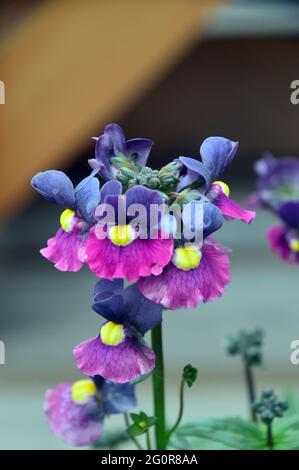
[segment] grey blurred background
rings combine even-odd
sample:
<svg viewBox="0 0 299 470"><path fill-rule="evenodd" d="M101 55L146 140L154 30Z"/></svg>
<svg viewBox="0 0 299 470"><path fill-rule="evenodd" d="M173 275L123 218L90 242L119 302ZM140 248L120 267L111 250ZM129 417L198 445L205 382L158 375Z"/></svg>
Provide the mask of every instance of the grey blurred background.
<svg viewBox="0 0 299 470"><path fill-rule="evenodd" d="M278 155L299 155L298 124L299 108L290 103L290 82L299 78L298 50L299 46L299 2L220 2L200 27L197 35L163 73L157 66L156 78L119 113L112 107L104 122L102 116L89 122L90 136L101 134L106 122L115 121L123 126L128 137L148 137L156 141L149 164L157 168L179 155L197 156L200 142L209 135L221 135L241 142L239 153L224 178L231 187L233 198L241 204L254 188L253 162L267 149ZM0 234L1 248L1 281L0 340L5 342L6 364L0 366L0 449L58 449L67 447L49 431L42 409L43 396L46 389L59 383L79 378L71 350L79 342L94 335L99 325L99 319L91 309L91 292L96 279L86 267L77 273L61 273L39 255L39 250L56 231L60 210L26 190L22 193L21 182L12 205L3 209L3 221ZM174 417L178 404L178 384L182 367L190 362L199 369L199 380L188 394L185 418L234 415L246 416L247 410L242 367L238 359L225 357L224 340L227 334L241 328L263 327L266 331L264 365L257 373L258 386L272 386L282 392L290 387L299 393L299 368L290 364L290 342L298 337L298 267L285 265L270 252L265 239L266 230L274 221L269 214L258 212L255 222L250 226L237 222L227 223L216 238L232 249L231 260L232 281L219 301L200 306L195 310L166 312L163 325L168 397L167 402L169 422ZM6 44L14 41L13 35L41 9L47 7L47 2L14 2L0 2L2 10L2 39L5 51ZM80 142L79 150L70 151L67 139L60 145L68 151L57 153L53 167L63 168L76 182L88 173L87 160L93 153L93 142L87 138ZM24 170L28 160L15 161L13 151L9 155L5 146L1 151L1 166L10 161L10 178ZM147 381L138 386L141 408L151 413L151 382ZM41 154L32 155L36 171L51 168L51 161L43 162ZM106 427L114 430L121 422L121 417L112 417ZM8 97L7 103L0 107L0 119L5 123L4 109L10 106ZM42 118L47 126L47 107L44 103ZM61 113L65 103L57 103L57 115ZM32 108L27 116L35 126ZM36 80L48 80L47 76L39 75ZM134 2L127 1L128 10L134 6ZM49 146L53 135L49 125ZM198 18L202 10L198 4Z"/></svg>

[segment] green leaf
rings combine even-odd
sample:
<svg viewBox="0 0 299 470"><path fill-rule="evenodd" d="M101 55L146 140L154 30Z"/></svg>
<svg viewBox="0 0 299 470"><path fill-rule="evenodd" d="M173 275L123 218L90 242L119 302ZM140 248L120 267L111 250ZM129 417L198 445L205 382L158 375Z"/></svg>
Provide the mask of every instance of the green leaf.
<svg viewBox="0 0 299 470"><path fill-rule="evenodd" d="M210 441L210 446L220 449L224 447L233 449L244 450L260 450L265 448L265 433L256 425L236 417L237 418L208 419L189 423L179 427L171 440L170 445L177 444L187 440L192 447L188 447L185 449L201 449L200 446L204 444L203 440Z"/></svg>
<svg viewBox="0 0 299 470"><path fill-rule="evenodd" d="M138 425L139 424L134 423L128 427L127 430L128 435L132 437L138 436L144 434L147 430L149 428L145 427L143 428Z"/></svg>

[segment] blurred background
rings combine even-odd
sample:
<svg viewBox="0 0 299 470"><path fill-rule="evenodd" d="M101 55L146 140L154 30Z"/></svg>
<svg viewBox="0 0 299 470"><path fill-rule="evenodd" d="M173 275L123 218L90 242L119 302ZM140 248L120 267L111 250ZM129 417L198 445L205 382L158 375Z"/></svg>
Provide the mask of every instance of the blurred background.
<svg viewBox="0 0 299 470"><path fill-rule="evenodd" d="M49 431L42 409L44 391L58 383L79 378L72 355L72 348L84 339L93 336L100 322L90 308L92 288L96 279L86 267L76 274L59 272L39 254L39 250L57 230L60 209L37 196L29 186L30 178L38 171L53 168L65 170L76 182L88 174L87 159L93 156L94 144L90 137L101 134L106 123L117 122L124 127L127 138L138 137L152 138L155 142L149 163L157 169L178 155L197 156L200 143L206 136L219 135L241 141L238 154L224 179L231 186L233 198L241 204L254 187L253 163L266 149L277 155L299 155L299 107L290 103L290 83L299 78L299 1L252 1L164 0L157 2L126 0L113 1L79 0L40 1L2 0L0 4L0 79L5 85L5 104L0 105L0 152L1 276L0 339L5 343L6 365L0 365L0 449L61 449L67 447ZM258 387L273 385L279 392L291 388L299 392L299 368L290 364L290 342L298 337L298 269L282 263L268 248L265 237L266 230L273 221L269 214L258 212L256 221L249 227L239 222L228 223L216 237L232 249L231 266L233 278L222 299L191 311L166 312L164 327L164 342L167 372L168 416L170 421L177 411L179 379L182 367L190 362L199 369L199 380L188 394L185 418L236 415L246 416L247 411L242 366L237 358L226 357L223 346L226 335L240 328L263 327L266 331L264 365L258 372ZM151 384L149 380L139 386L140 408L151 413ZM106 425L112 430L122 424L121 417L112 417Z"/></svg>

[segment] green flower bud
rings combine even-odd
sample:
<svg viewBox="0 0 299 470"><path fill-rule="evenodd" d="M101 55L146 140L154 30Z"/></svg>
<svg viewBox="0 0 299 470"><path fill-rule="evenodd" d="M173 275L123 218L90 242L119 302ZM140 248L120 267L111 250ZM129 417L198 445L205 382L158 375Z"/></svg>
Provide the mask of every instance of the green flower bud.
<svg viewBox="0 0 299 470"><path fill-rule="evenodd" d="M196 380L197 378L198 373L197 369L196 369L189 364L184 367L183 372L182 378L184 382L189 386L187 387L191 387Z"/></svg>

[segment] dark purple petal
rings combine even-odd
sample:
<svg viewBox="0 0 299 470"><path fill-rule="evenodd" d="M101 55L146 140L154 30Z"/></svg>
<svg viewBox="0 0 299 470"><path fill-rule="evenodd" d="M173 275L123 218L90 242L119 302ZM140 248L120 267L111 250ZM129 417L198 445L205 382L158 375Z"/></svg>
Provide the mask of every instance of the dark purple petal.
<svg viewBox="0 0 299 470"><path fill-rule="evenodd" d="M150 152L153 145L153 141L148 139L135 138L135 139L128 140L125 144L125 155L129 157L135 157L134 162L140 167L146 166L147 160Z"/></svg>
<svg viewBox="0 0 299 470"><path fill-rule="evenodd" d="M91 223L94 221L95 210L100 201L100 186L99 181L96 177L88 178L83 179L75 189L76 208L79 210L81 216L86 222Z"/></svg>
<svg viewBox="0 0 299 470"><path fill-rule="evenodd" d="M205 186L209 186L212 182L212 177L211 173L208 168L203 165L203 163L192 158L188 157L180 156L179 160L184 166L187 170L186 174L183 174L181 177L177 187L177 191L180 191L202 178L204 181Z"/></svg>
<svg viewBox="0 0 299 470"><path fill-rule="evenodd" d="M94 303L92 306L93 310L109 321L119 324L123 324L126 320L123 296L123 286L124 284L122 279L118 279L110 280L105 279L98 281L94 289Z"/></svg>
<svg viewBox="0 0 299 470"><path fill-rule="evenodd" d="M238 147L238 143L222 137L210 137L205 139L200 148L200 152L203 162L205 166L211 173L212 181L217 180L227 167L232 161L236 153Z"/></svg>
<svg viewBox="0 0 299 470"><path fill-rule="evenodd" d="M132 411L137 405L137 401L134 386L128 383L117 383L105 381L101 389L101 394L103 398L104 402L104 412L107 414L111 414L124 413Z"/></svg>
<svg viewBox="0 0 299 470"><path fill-rule="evenodd" d="M106 182L101 189L101 201L102 203L106 202L106 198L109 196L117 196L121 195L122 191L122 185L119 181L115 180L111 180L111 181Z"/></svg>
<svg viewBox="0 0 299 470"><path fill-rule="evenodd" d="M153 302L142 295L136 284L133 284L125 289L123 296L124 298L125 310L128 323L136 328L140 333L145 334L149 330L153 328L162 322L162 313L163 307Z"/></svg>
<svg viewBox="0 0 299 470"><path fill-rule="evenodd" d="M279 207L278 212L279 217L282 219L285 224L291 228L299 230L299 201L291 201L283 204Z"/></svg>
<svg viewBox="0 0 299 470"><path fill-rule="evenodd" d="M193 201L188 204L184 206L184 210L182 216L183 224L188 227L188 229L194 233L201 231L204 238L208 236L212 233L218 230L223 225L224 221L223 217L220 210L213 204L207 201L206 202L198 201ZM202 212L196 210L196 206L202 206Z"/></svg>
<svg viewBox="0 0 299 470"><path fill-rule="evenodd" d="M75 208L75 200L74 189L73 185L71 181L63 172L54 170L50 170L38 173L32 178L31 183L32 187L40 193L44 197L48 200L56 203L66 208L73 209Z"/></svg>

